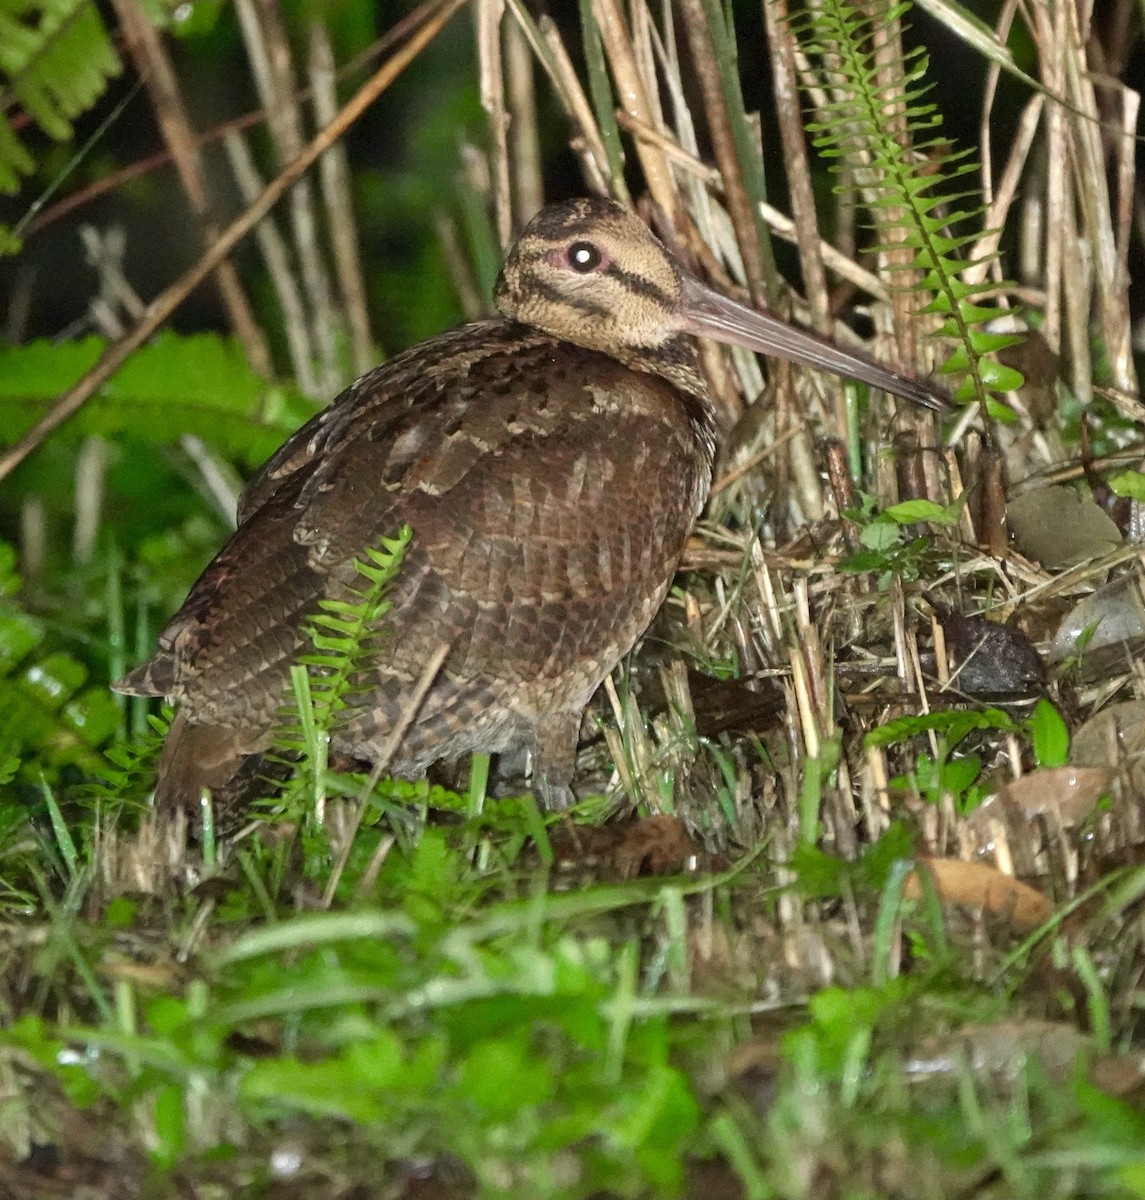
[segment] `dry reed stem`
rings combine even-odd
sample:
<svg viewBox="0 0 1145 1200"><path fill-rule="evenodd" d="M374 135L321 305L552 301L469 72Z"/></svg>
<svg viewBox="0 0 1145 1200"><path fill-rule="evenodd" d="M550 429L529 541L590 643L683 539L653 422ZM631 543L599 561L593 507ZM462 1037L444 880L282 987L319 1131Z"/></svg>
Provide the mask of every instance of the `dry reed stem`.
<svg viewBox="0 0 1145 1200"><path fill-rule="evenodd" d="M542 175L542 160L538 127L533 64L529 46L521 25L515 20L503 24L509 99L513 203L518 228L523 228L544 205L544 193Z"/></svg>
<svg viewBox="0 0 1145 1200"><path fill-rule="evenodd" d="M376 359L371 335L366 293L360 259L356 217L354 211L350 169L344 143L336 142L319 160L319 173L342 308L349 337L349 346L354 375L362 375L375 364ZM311 20L307 76L312 90L316 125L320 129L333 121L337 113L336 66L328 32L319 20Z"/></svg>
<svg viewBox="0 0 1145 1200"><path fill-rule="evenodd" d="M479 67L479 83L481 104L487 115L491 137L491 174L493 205L498 242L503 252L507 251L514 235L508 140L509 116L505 106L505 92L501 38L501 28L505 7L504 0L476 0L475 13Z"/></svg>
<svg viewBox="0 0 1145 1200"><path fill-rule="evenodd" d="M819 234L800 98L798 93L793 39L786 0L772 0L763 6L771 53L773 85L787 180L791 195L791 212L812 327L827 336L831 331L830 303L821 241ZM846 437L846 416L838 412L839 421L835 436Z"/></svg>
<svg viewBox="0 0 1145 1200"><path fill-rule="evenodd" d="M278 301L293 378L304 395L314 397L320 395L320 386L314 371L314 353L302 290L291 267L289 250L273 216L269 215L255 226L254 233ZM231 169L243 202L249 206L255 201L266 185L259 173L245 136L237 130L227 134L224 144Z"/></svg>
<svg viewBox="0 0 1145 1200"><path fill-rule="evenodd" d="M466 321L475 321L486 315L486 305L455 222L442 211L435 215L434 223L436 235L441 246L452 286Z"/></svg>
<svg viewBox="0 0 1145 1200"><path fill-rule="evenodd" d="M593 9L616 86L622 109L639 122L658 129L656 114L651 103L647 84L641 73L631 37L617 0L593 0ZM653 200L674 230L685 229L685 221L676 186L666 157L660 150L646 142L637 142L637 152L649 191Z"/></svg>
<svg viewBox="0 0 1145 1200"><path fill-rule="evenodd" d="M282 15L274 0L236 0L236 10L261 101L268 114L268 126L281 166L297 158L304 144L304 121L297 94L291 51ZM336 394L344 383L338 357L337 324L311 180L302 174L286 196L293 241L302 277L312 341L318 358L318 385L322 395Z"/></svg>
<svg viewBox="0 0 1145 1200"><path fill-rule="evenodd" d="M538 51L538 56L547 69L556 94L578 133L572 140L572 146L579 157L590 189L599 194L608 194L608 158L591 106L576 74L557 27L550 17L542 17L539 28L550 55L546 57Z"/></svg>
<svg viewBox="0 0 1145 1200"><path fill-rule="evenodd" d="M757 233L756 218L746 188L741 164L721 81L720 67L715 57L709 7L704 0L679 0L693 61L702 92L706 122L742 260L748 288L753 304L764 309L774 307L776 281L768 279ZM721 12L714 19L723 19Z"/></svg>
<svg viewBox="0 0 1145 1200"><path fill-rule="evenodd" d="M200 222L205 245L209 247L218 235L218 220L208 194L206 178L194 134L174 69L158 30L136 0L112 0L126 46L147 89L165 142L171 153L187 201ZM252 368L266 379L274 373L268 346L254 316L236 268L229 260L223 260L216 269L215 278L230 325L240 340Z"/></svg>

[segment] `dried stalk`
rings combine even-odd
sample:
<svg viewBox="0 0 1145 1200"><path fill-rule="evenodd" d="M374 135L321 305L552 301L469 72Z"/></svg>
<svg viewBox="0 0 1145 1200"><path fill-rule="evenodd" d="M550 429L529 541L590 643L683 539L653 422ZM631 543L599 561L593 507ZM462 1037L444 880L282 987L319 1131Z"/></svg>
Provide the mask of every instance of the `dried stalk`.
<svg viewBox="0 0 1145 1200"><path fill-rule="evenodd" d="M320 385L314 373L314 354L304 300L291 266L288 248L273 217L269 215L256 226L254 232L279 302L293 377L301 391L310 397L320 394ZM238 130L228 134L224 144L243 203L252 204L265 187L245 138Z"/></svg>
<svg viewBox="0 0 1145 1200"><path fill-rule="evenodd" d="M341 301L348 329L352 362L356 374L363 374L375 364L375 358L370 330L367 300L360 260L356 218L354 212L349 166L344 145L336 142L319 161L319 175L328 222ZM309 79L313 95L316 122L319 128L328 125L337 115L336 76L334 57L327 30L319 21L312 21L310 28Z"/></svg>
<svg viewBox="0 0 1145 1200"><path fill-rule="evenodd" d="M126 46L149 93L163 137L175 164L187 200L200 221L205 246L209 247L218 235L218 221L208 194L202 162L174 69L161 38L137 0L113 0ZM231 326L243 345L247 358L256 372L268 379L274 372L268 346L253 314L236 268L229 260L223 260L215 272L215 279Z"/></svg>
<svg viewBox="0 0 1145 1200"><path fill-rule="evenodd" d="M267 112L269 128L281 164L296 158L303 144L303 126L301 110L295 99L296 92L289 43L279 10L274 0L236 0L236 10L261 100ZM319 358L319 388L324 395L338 391L344 381L338 362L336 327L329 282L324 263L312 189L309 180L301 177L288 197L288 209L311 322L311 337Z"/></svg>

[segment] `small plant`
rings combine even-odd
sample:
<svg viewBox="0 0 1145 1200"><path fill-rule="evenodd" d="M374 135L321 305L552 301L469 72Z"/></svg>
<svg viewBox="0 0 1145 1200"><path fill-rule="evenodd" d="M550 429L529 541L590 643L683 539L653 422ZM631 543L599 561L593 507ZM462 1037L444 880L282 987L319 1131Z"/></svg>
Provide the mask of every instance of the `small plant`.
<svg viewBox="0 0 1145 1200"><path fill-rule="evenodd" d="M398 575L413 533L407 525L393 538L383 538L380 547L367 549L367 559L353 563L364 584L353 599L322 598L309 626L314 652L302 655L290 673L295 704L284 713L286 723L277 739L281 748L300 758L299 775L314 811L321 815L327 793L329 745L332 732L380 640L388 636L384 619L390 607L388 593Z"/></svg>
<svg viewBox="0 0 1145 1200"><path fill-rule="evenodd" d="M992 281L966 282L968 268L982 276L997 252L966 260L958 254L980 241L982 206L960 207L979 193L966 185L966 177L978 169L968 150L959 150L939 131L942 119L935 105L926 100L928 57L921 47L895 61L893 47L910 4L888 2L859 7L841 0L827 0L793 22L793 28L811 62L814 79L829 99L807 126L822 154L857 180L878 239L876 248L889 270L903 275L900 286L910 292L915 313L941 318L937 333L957 345L939 370L964 377L955 398L983 403L997 420L1013 419L1010 410L992 400L989 393L1013 391L1023 382L1021 374L988 356L1022 340L1016 335L987 332L987 324L1009 315L1006 310L982 301L1000 285Z"/></svg>
<svg viewBox="0 0 1145 1200"><path fill-rule="evenodd" d="M71 655L52 648L44 622L27 611L19 602L20 578L15 574L16 556L13 547L0 542L0 763L6 764L7 783L18 775L36 786L56 779L68 766L96 772L105 764L100 750L120 727L120 710L104 686L89 682L88 668Z"/></svg>
<svg viewBox="0 0 1145 1200"><path fill-rule="evenodd" d="M860 525L859 540L865 548L850 555L840 564L840 569L849 572L878 572L878 587L883 591L896 577L905 583L914 582L924 575L932 539L927 533L909 537L909 527L924 523L946 527L956 525L963 503L962 498L947 506L925 499L904 501L878 512L875 497L864 496L861 508L848 510L842 515Z"/></svg>

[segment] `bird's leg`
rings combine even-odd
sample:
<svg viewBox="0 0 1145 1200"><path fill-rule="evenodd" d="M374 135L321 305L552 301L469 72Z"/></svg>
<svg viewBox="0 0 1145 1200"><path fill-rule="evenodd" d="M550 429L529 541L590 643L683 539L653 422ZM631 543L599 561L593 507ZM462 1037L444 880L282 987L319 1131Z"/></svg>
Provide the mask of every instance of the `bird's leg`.
<svg viewBox="0 0 1145 1200"><path fill-rule="evenodd" d="M530 754L532 783L534 791L544 808L550 811L564 811L577 802L571 784L575 769L577 747L581 717L580 713L558 712L543 715L533 729L533 743Z"/></svg>

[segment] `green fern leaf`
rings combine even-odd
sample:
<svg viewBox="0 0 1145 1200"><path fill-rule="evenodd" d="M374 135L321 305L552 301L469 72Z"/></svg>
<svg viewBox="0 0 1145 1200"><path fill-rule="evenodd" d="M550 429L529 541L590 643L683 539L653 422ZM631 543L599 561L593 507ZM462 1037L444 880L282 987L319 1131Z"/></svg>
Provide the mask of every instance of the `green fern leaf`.
<svg viewBox="0 0 1145 1200"><path fill-rule="evenodd" d="M326 794L327 756L330 735L356 686L369 667L378 637L385 636L385 618L390 606L387 596L399 573L413 533L407 525L393 538L383 538L380 546L369 548L354 565L364 584L349 597L323 599L309 621L309 633L314 652L300 655L291 675L294 704L284 709L276 743L281 749L302 759L297 777L314 805L320 808Z"/></svg>
<svg viewBox="0 0 1145 1200"><path fill-rule="evenodd" d="M986 334L983 327L1003 314L1003 309L973 302L988 286L966 284L961 273L973 264L957 257L982 236L977 226L983 211L978 190L953 184L978 169L969 149L956 149L941 132L941 113L925 98L932 88L926 79L928 59L921 49L902 54L897 63L887 63L886 42L911 8L906 2L859 8L843 0L823 0L812 12L793 19L792 26L829 101L823 108L829 119L808 123L820 152L838 170L844 162L862 189L865 204L877 232L875 251L900 255L887 271L911 274L910 287L932 293L921 314L946 315L940 333L959 344L940 369L947 373L965 373L968 382L955 395L985 402L988 389L998 391L1020 379L1018 373L983 357L1013 342L1013 335ZM904 247L914 252L907 260L900 258ZM897 67L897 84L886 83Z"/></svg>
<svg viewBox="0 0 1145 1200"><path fill-rule="evenodd" d="M92 106L105 90L109 79L118 73L121 65L93 0L0 0L0 192L15 193L21 177L33 171L34 163L13 130L5 113L16 104L49 136L61 141L71 137L73 120Z"/></svg>

